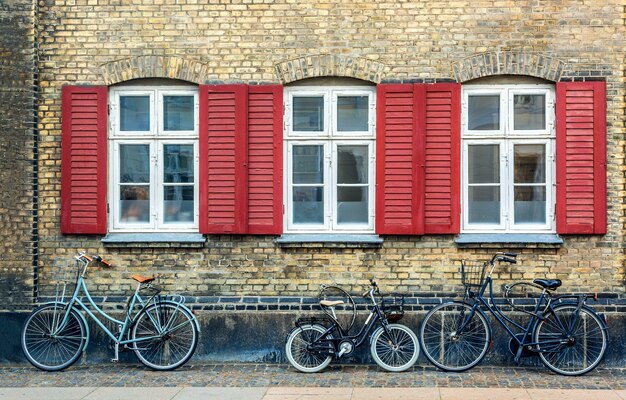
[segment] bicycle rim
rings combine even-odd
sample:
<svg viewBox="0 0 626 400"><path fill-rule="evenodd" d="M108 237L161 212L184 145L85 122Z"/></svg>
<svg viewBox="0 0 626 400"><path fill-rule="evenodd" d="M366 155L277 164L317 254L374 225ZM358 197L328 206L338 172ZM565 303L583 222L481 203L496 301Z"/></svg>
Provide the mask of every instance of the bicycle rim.
<svg viewBox="0 0 626 400"><path fill-rule="evenodd" d="M157 370L172 370L184 364L190 359L194 352L197 344L198 334L192 315L178 304L160 303L149 307L139 316L132 330L132 337L135 354L142 363L150 368Z"/></svg>
<svg viewBox="0 0 626 400"><path fill-rule="evenodd" d="M21 341L23 352L30 363L40 369L48 371L58 371L66 368L73 364L79 358L86 341L86 329L82 320L76 311L71 309L65 325L61 325L66 309L59 305L48 305L35 310L27 320L23 328Z"/></svg>
<svg viewBox="0 0 626 400"><path fill-rule="evenodd" d="M460 330L462 324L470 314L471 306L464 303L446 303L438 306L431 310L423 320L420 331L420 340L424 354L431 363L441 369L448 371L460 372L472 368L481 361L489 349L490 333L488 322L482 313L476 310L469 322Z"/></svg>
<svg viewBox="0 0 626 400"><path fill-rule="evenodd" d="M558 374L571 376L584 374L594 369L600 362L605 352L607 344L607 335L603 324L598 316L593 311L583 308L577 313L577 305L559 305L543 320L537 324L534 335L534 341L538 342L539 354L541 360L547 367Z"/></svg>
<svg viewBox="0 0 626 400"><path fill-rule="evenodd" d="M325 368L332 360L332 356L318 351L314 351L307 349L309 345L319 339L325 331L324 327L320 325L303 325L293 329L289 335L286 344L286 354L289 361L295 368L302 372L318 372ZM331 339L332 335L328 334L326 338Z"/></svg>
<svg viewBox="0 0 626 400"><path fill-rule="evenodd" d="M371 354L377 364L382 368L388 371L395 372L405 371L414 365L419 355L419 346L417 338L413 332L406 326L399 324L390 324L388 327L388 333L381 327L372 335Z"/></svg>

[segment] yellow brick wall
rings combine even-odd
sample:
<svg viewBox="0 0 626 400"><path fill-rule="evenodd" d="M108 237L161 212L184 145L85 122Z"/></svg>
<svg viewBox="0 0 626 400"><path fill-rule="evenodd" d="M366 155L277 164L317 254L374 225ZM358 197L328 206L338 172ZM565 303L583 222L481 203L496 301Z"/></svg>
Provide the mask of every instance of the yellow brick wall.
<svg viewBox="0 0 626 400"><path fill-rule="evenodd" d="M548 78L547 73L527 69L547 62L556 79L603 79L607 80L608 162L608 235L567 237L562 247L526 246L505 249L520 252L520 263L500 273L506 279L530 278L535 276L564 279L567 291L590 290L623 294L625 281L624 252L624 136L625 90L624 51L626 43L624 0L428 1L359 1L239 0L210 2L162 0L49 0L42 4L40 22L41 79L39 188L40 258L43 279L78 249L101 253L116 263L115 269L92 271L96 291L121 292L130 288L129 274L160 272L169 287L196 294L237 294L296 295L317 290L319 283L335 281L360 288L372 274L389 289L419 292L446 292L459 287L458 262L461 258L485 259L495 248L458 249L451 236L388 237L380 249L364 249L315 247L282 249L275 246L271 237L210 236L205 248L103 248L98 237L62 236L59 231L60 159L60 87L65 84L109 84L140 77L172 77L198 82L288 83L304 76L340 75L385 82L421 80L465 80L494 73L485 69L471 72L471 64L489 55L521 57L526 68L515 71Z"/></svg>

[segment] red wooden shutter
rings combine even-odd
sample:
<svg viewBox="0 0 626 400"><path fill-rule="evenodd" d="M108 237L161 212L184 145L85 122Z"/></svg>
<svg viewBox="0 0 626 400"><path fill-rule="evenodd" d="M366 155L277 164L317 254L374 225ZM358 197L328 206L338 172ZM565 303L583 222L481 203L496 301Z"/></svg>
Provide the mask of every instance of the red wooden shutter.
<svg viewBox="0 0 626 400"><path fill-rule="evenodd" d="M246 152L247 140L247 86L240 84L235 85L201 85L199 89L200 99L200 130L199 134L200 156L199 172L200 176L200 196L199 213L201 233L246 233L248 204L247 193L247 156Z"/></svg>
<svg viewBox="0 0 626 400"><path fill-rule="evenodd" d="M107 230L107 86L80 87L76 86L63 86L62 91L61 190L61 232L65 234L106 234Z"/></svg>
<svg viewBox="0 0 626 400"><path fill-rule="evenodd" d="M606 95L605 82L595 82L559 82L556 86L556 131L557 205L556 209L557 219L557 232L561 234L606 234Z"/></svg>
<svg viewBox="0 0 626 400"><path fill-rule="evenodd" d="M283 87L279 85L264 85L260 86L249 86L248 91L248 234L282 234L283 174L282 168L283 150Z"/></svg>
<svg viewBox="0 0 626 400"><path fill-rule="evenodd" d="M377 86L377 117L376 162L377 166L376 215L376 232L380 234L423 234L423 169L421 164L423 148L421 144L423 138L417 136L417 114L418 100L413 84L382 84Z"/></svg>
<svg viewBox="0 0 626 400"><path fill-rule="evenodd" d="M460 232L460 94L460 85L455 83L442 83L438 84L417 84L418 97L423 104L418 115L420 129L423 133L424 157L424 234L455 234Z"/></svg>

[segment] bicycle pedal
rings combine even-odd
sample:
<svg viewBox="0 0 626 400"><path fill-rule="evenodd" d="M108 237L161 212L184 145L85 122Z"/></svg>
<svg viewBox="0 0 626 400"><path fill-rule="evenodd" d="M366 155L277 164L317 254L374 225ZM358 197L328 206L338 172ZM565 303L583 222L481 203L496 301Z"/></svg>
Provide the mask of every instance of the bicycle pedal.
<svg viewBox="0 0 626 400"><path fill-rule="evenodd" d="M111 361L113 363L118 363L119 361L120 360L116 358L112 358Z"/></svg>

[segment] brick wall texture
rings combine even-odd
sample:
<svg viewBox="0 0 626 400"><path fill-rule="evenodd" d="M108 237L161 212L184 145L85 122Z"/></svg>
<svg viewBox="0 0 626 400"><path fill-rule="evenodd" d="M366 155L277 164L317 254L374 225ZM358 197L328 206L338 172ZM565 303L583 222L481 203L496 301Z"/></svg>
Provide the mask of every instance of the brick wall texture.
<svg viewBox="0 0 626 400"><path fill-rule="evenodd" d="M33 261L35 247L33 242L34 216L33 198L36 194L33 188L35 167L34 162L34 100L36 92L34 88L34 78L36 54L33 6L31 1L8 1L0 0L0 309L9 309L31 304L33 293Z"/></svg>
<svg viewBox="0 0 626 400"><path fill-rule="evenodd" d="M375 82L396 82L452 80L461 82L490 75L515 74L535 76L552 81L602 79L607 81L608 189L608 233L603 236L565 236L562 247L509 245L506 250L520 252L519 264L502 269L497 275L506 281L536 277L562 278L565 291L595 291L622 295L625 289L624 250L625 196L624 133L625 94L624 51L626 47L625 10L624 0L459 0L449 1L401 0L351 1L241 0L201 2L194 0L43 0L39 2L40 90L39 127L39 264L43 283L79 249L102 254L114 263L113 269L91 271L94 293L124 293L131 288L130 274L159 272L167 288L197 295L291 295L314 294L321 283L335 282L360 291L370 275L377 278L384 289L417 292L453 291L460 285L458 269L460 259L487 259L497 248L458 248L452 236L386 237L382 248L372 249L320 246L279 248L270 236L209 236L204 247L104 247L97 236L62 236L59 231L60 188L61 86L67 84L115 84L129 79L159 77L174 78L197 82L287 83L314 76L346 76ZM11 225L3 223L0 233L4 239ZM0 178L22 183L22 178Z"/></svg>

